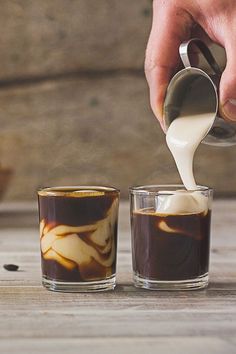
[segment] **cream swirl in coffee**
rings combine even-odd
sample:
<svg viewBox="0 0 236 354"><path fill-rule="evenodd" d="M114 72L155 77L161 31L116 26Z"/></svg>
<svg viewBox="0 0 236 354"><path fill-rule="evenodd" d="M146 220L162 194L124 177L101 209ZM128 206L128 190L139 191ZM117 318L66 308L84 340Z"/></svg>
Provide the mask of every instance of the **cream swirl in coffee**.
<svg viewBox="0 0 236 354"><path fill-rule="evenodd" d="M158 195L155 211L160 214L167 214L171 215L182 214L205 213L209 209L208 200L200 191L194 191L190 193L184 190L176 191L173 195L171 192L162 192L163 194Z"/></svg>
<svg viewBox="0 0 236 354"><path fill-rule="evenodd" d="M40 217L40 236L42 263L43 276L48 279L66 282L76 282L100 280L115 275L116 263L117 229L117 222L119 194L116 190L84 190L86 189L71 190L65 187L64 189L48 189L39 192Z"/></svg>

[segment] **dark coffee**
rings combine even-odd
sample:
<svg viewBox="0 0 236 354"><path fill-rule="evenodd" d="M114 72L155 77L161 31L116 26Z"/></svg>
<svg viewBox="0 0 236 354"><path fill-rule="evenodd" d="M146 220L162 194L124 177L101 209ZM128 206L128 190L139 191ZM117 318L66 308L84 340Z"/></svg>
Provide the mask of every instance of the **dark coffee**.
<svg viewBox="0 0 236 354"><path fill-rule="evenodd" d="M133 268L136 275L145 278L152 280L169 281L184 280L193 279L208 273L210 233L210 224L211 212L190 214L172 215L168 215L155 213L153 209L145 209L139 211L133 212L131 216L132 235Z"/></svg>
<svg viewBox="0 0 236 354"><path fill-rule="evenodd" d="M85 282L105 279L115 274L116 270L117 225L118 199L119 197L118 192L99 190L50 189L50 192L43 190L39 193L40 229L41 246L42 268L43 277L47 279L63 282Z"/></svg>

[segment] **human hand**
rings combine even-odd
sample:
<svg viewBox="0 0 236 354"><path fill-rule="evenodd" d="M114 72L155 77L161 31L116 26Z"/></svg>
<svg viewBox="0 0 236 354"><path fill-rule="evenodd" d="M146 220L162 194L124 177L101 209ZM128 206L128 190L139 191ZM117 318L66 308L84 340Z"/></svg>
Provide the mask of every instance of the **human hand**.
<svg viewBox="0 0 236 354"><path fill-rule="evenodd" d="M201 27L200 32L209 37L211 40L225 48L227 59L227 64L221 78L219 91L220 93L220 107L222 115L227 119L236 121L236 0L153 0L153 20L152 27L147 47L145 63L145 72L150 90L150 101L152 109L164 129L162 112L166 89L171 78L178 69L180 65L180 61L178 49L182 42L194 37L199 37L199 26Z"/></svg>

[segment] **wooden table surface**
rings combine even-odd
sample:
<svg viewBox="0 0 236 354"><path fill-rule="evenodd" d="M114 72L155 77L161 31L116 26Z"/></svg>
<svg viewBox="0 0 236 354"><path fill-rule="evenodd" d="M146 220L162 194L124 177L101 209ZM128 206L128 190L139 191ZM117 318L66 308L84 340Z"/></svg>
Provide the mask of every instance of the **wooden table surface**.
<svg viewBox="0 0 236 354"><path fill-rule="evenodd" d="M236 206L236 200L222 200L214 202L210 274L210 287L206 290L183 292L160 292L136 289L132 286L129 220L129 208L127 202L121 205L120 216L118 271L118 285L114 292L86 294L55 293L45 290L41 285L40 261L37 222L34 208L30 205L1 205L0 211L0 354L15 353L31 353L56 354L66 353L110 353L143 353L187 354L198 353L236 353ZM19 272L8 272L1 267L5 263L14 263L20 265Z"/></svg>

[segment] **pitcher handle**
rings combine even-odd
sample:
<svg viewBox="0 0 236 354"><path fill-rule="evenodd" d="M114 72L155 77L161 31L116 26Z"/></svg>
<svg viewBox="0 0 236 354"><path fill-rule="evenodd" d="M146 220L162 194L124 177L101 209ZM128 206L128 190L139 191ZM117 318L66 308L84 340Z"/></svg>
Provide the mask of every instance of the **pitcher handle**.
<svg viewBox="0 0 236 354"><path fill-rule="evenodd" d="M221 70L210 50L205 43L201 40L197 38L194 38L189 40L182 43L179 48L179 53L182 61L185 68L190 67L192 67L190 60L189 53L189 49L190 51L191 44L195 44L203 55L206 60L215 73L215 74L220 75L222 74Z"/></svg>

